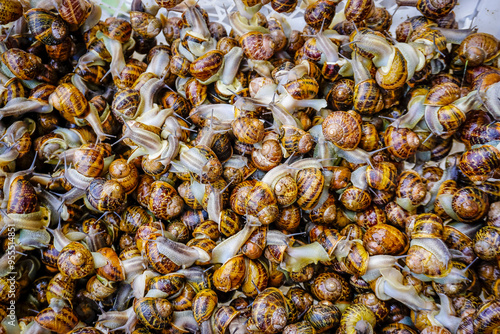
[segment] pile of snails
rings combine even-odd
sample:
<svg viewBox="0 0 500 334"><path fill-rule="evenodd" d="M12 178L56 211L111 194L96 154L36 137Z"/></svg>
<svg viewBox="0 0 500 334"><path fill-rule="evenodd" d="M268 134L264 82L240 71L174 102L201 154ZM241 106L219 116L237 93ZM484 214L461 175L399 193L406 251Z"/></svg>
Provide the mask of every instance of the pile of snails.
<svg viewBox="0 0 500 334"><path fill-rule="evenodd" d="M208 13L193 0L133 0L128 16L103 18L101 8L91 0L0 0L0 241L0 333L32 334L179 333L279 333L488 334L500 331L500 41L495 36L472 29L459 29L453 11L457 0L396 0L397 6L415 6L421 14L404 20L391 35L392 14L370 0L347 0L339 11L340 0L234 0L234 10L226 13L231 29L209 19ZM303 9L305 29L293 30L286 15Z"/></svg>

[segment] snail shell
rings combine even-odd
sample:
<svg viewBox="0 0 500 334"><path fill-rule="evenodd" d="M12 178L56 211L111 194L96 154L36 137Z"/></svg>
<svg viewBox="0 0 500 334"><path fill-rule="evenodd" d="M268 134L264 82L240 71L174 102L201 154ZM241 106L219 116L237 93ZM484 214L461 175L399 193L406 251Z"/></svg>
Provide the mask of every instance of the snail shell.
<svg viewBox="0 0 500 334"><path fill-rule="evenodd" d="M345 150L354 150L358 145L361 139L362 134L361 127L361 118L356 112L352 111L347 112L341 111L334 111L327 116L322 124L322 128L325 139L330 141L339 148Z"/></svg>

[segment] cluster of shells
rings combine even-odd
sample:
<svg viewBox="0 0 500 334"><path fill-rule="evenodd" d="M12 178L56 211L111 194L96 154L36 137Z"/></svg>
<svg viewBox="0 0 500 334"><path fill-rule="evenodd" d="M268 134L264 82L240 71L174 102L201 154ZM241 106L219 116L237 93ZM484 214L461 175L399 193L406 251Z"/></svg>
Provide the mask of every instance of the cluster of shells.
<svg viewBox="0 0 500 334"><path fill-rule="evenodd" d="M101 19L101 9L91 0L0 0L0 241L0 333L14 334L197 333L279 333L488 334L500 331L500 121L500 47L496 37L470 29L458 29L453 10L457 0L396 0L398 6L414 6L422 13L399 24L394 35L390 35L391 13L368 0L347 0L344 11L335 10L340 0L235 0L235 11L227 13L231 29L209 20L206 11L192 0L133 0L129 16ZM304 9L305 29L295 31L282 14ZM273 12L263 15L264 6Z"/></svg>

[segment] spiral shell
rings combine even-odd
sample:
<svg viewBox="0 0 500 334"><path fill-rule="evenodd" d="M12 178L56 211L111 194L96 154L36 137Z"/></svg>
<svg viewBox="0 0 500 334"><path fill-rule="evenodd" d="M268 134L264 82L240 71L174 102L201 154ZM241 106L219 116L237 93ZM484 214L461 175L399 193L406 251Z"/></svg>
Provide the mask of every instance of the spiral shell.
<svg viewBox="0 0 500 334"><path fill-rule="evenodd" d="M362 134L361 129L361 121L359 115L353 111L346 112L340 111L336 111L331 113L327 116L322 124L323 134L326 140L330 141L338 147L344 150L354 150L358 145L361 139Z"/></svg>

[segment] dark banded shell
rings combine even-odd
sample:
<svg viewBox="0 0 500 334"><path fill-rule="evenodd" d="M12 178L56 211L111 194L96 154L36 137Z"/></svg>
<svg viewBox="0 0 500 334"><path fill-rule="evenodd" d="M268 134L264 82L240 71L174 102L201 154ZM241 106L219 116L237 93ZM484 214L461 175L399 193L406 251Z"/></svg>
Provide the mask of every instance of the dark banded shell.
<svg viewBox="0 0 500 334"><path fill-rule="evenodd" d="M319 200L322 192L325 181L325 179L322 173L319 169L313 167L301 169L296 175L297 193L297 200L296 202L299 207L304 210L310 210L314 208Z"/></svg>
<svg viewBox="0 0 500 334"><path fill-rule="evenodd" d="M252 31L247 33L240 37L239 42L246 56L251 59L258 60L267 60L272 57L274 53L275 43L270 35L255 31Z"/></svg>
<svg viewBox="0 0 500 334"><path fill-rule="evenodd" d="M86 191L86 198L92 207L97 210L102 212L107 211L115 211L126 202L126 194L123 188L120 183L112 179L111 180L107 180L103 178L95 178L89 185Z"/></svg>
<svg viewBox="0 0 500 334"><path fill-rule="evenodd" d="M271 6L273 10L279 13L290 13L294 11L297 5L298 1L299 0L271 0Z"/></svg>
<svg viewBox="0 0 500 334"><path fill-rule="evenodd" d="M76 326L79 321L77 316L71 307L65 306L56 310L50 307L46 308L38 313L35 318L35 321L42 327L50 331L55 332L59 334L65 334L72 330Z"/></svg>
<svg viewBox="0 0 500 334"><path fill-rule="evenodd" d="M460 169L470 180L476 184L480 184L493 176L500 165L500 152L493 145L484 145L479 147L473 148L463 153L460 159L458 166Z"/></svg>
<svg viewBox="0 0 500 334"><path fill-rule="evenodd" d="M442 1L430 0L421 0L417 2L417 9L427 18L434 20L438 19L447 15L451 11L452 11L456 4L457 4L457 0Z"/></svg>
<svg viewBox="0 0 500 334"><path fill-rule="evenodd" d="M148 280L147 285L147 290L155 289L159 290L167 294L166 298L167 298L176 294L183 288L186 282L186 279L184 275L176 273L171 273L166 275L154 277Z"/></svg>
<svg viewBox="0 0 500 334"><path fill-rule="evenodd" d="M224 55L221 51L217 50L212 50L207 52L203 55L194 60L190 65L189 70L192 76L199 80L203 82L207 81L213 77L221 68L224 59Z"/></svg>
<svg viewBox="0 0 500 334"><path fill-rule="evenodd" d="M29 26L29 29L36 39L46 45L57 45L65 40L69 32L68 26L67 25L62 18L54 14L47 10L39 8L34 8L29 10L24 14Z"/></svg>
<svg viewBox="0 0 500 334"><path fill-rule="evenodd" d="M467 222L472 222L483 218L486 214L489 208L489 200L487 194L476 188L472 187L464 187L457 191L454 195L452 201L452 208L455 213L460 221Z"/></svg>
<svg viewBox="0 0 500 334"><path fill-rule="evenodd" d="M327 92L326 98L329 108L336 110L340 110L347 111L353 107L353 100L355 85L354 81L351 79L345 78L341 78L333 83L331 89Z"/></svg>
<svg viewBox="0 0 500 334"><path fill-rule="evenodd" d="M119 74L119 76L114 77L114 82L117 88L121 89L129 87L132 87L137 80L141 75L141 74L145 72L147 68L147 64L143 62L134 59L130 59L126 64Z"/></svg>
<svg viewBox="0 0 500 334"><path fill-rule="evenodd" d="M40 71L42 66L41 59L35 55L24 51L20 49L13 48L6 51L1 55L1 59L4 65L18 78L22 80L31 80L35 78Z"/></svg>
<svg viewBox="0 0 500 334"><path fill-rule="evenodd" d="M108 247L105 247L98 250L97 252L104 256L107 260L107 264L104 266L96 269L96 273L100 276L110 281L117 282L121 281L125 279L125 273L122 266L121 262L118 257L118 256L114 250Z"/></svg>
<svg viewBox="0 0 500 334"><path fill-rule="evenodd" d="M207 86L202 84L197 80L193 78L191 78L186 82L185 89L186 98L187 98L193 107L200 105L206 100L207 96Z"/></svg>
<svg viewBox="0 0 500 334"><path fill-rule="evenodd" d="M416 151L420 144L420 140L418 136L411 130L407 128L397 128L390 125L386 130L384 134L384 138L385 144L389 153L400 159L406 159L414 155Z"/></svg>
<svg viewBox="0 0 500 334"><path fill-rule="evenodd" d="M399 177L396 192L397 197L403 199L408 199L412 205L417 205L421 203L425 198L427 191L424 181L419 174L419 173L413 170L408 170L401 173Z"/></svg>
<svg viewBox="0 0 500 334"><path fill-rule="evenodd" d="M249 214L258 217L260 222L265 225L268 225L277 219L279 213L279 209L277 205L277 201L272 190L268 184L262 182L258 182L250 191L246 197L245 202L246 214Z"/></svg>
<svg viewBox="0 0 500 334"><path fill-rule="evenodd" d="M365 248L370 255L400 255L405 253L409 246L408 237L402 232L395 227L387 224L378 224L369 228L365 233L363 237L363 244Z"/></svg>
<svg viewBox="0 0 500 334"><path fill-rule="evenodd" d="M354 94L353 105L354 109L360 113L366 115L370 115L381 111L384 106L382 95L376 81L373 79L369 79L355 85Z"/></svg>
<svg viewBox="0 0 500 334"><path fill-rule="evenodd" d="M347 0L344 11L346 19L355 23L358 23L368 18L373 12L375 8L374 0Z"/></svg>
<svg viewBox="0 0 500 334"><path fill-rule="evenodd" d="M110 17L105 20L105 27L103 33L110 38L118 41L121 43L125 43L130 39L132 31L132 25L127 20L120 18L114 17Z"/></svg>
<svg viewBox="0 0 500 334"><path fill-rule="evenodd" d="M408 79L408 65L406 60L401 52L398 48L395 48L395 54L390 67L385 73L380 68L376 73L376 79L377 83L381 88L389 90L393 90L401 87L405 84Z"/></svg>
<svg viewBox="0 0 500 334"><path fill-rule="evenodd" d="M9 196L7 204L7 213L23 214L27 214L35 212L38 210L38 198L35 189L31 183L27 180L23 179L20 175L19 177L15 178L10 185L9 192Z"/></svg>
<svg viewBox="0 0 500 334"><path fill-rule="evenodd" d="M176 271L180 269L181 267L173 262L167 257L159 252L157 244L155 240L148 240L145 245L146 257L149 263L155 270L161 274L168 274Z"/></svg>
<svg viewBox="0 0 500 334"><path fill-rule="evenodd" d="M337 274L332 272L323 273L315 277L311 284L311 291L314 296L319 300L327 300L332 302L339 301L348 300L350 296L351 290L348 282L341 276Z"/></svg>
<svg viewBox="0 0 500 334"><path fill-rule="evenodd" d="M308 25L318 30L324 23L324 27L328 27L332 21L335 15L336 11L336 1L328 0L320 0L310 4L305 10L304 15L304 19L307 24Z"/></svg>
<svg viewBox="0 0 500 334"><path fill-rule="evenodd" d="M134 119L137 115L137 111L141 97L139 92L131 88L125 88L118 91L115 95L112 104L112 111L119 121Z"/></svg>
<svg viewBox="0 0 500 334"><path fill-rule="evenodd" d="M167 299L161 298L149 297L145 297L139 299L134 302L134 310L140 322L149 328L159 330L166 328L170 323L172 319L173 309L172 305Z"/></svg>
<svg viewBox="0 0 500 334"><path fill-rule="evenodd" d="M366 179L367 183L372 189L392 191L396 189L396 183L398 175L398 171L393 163L384 161L379 163L374 166L368 165L366 172Z"/></svg>
<svg viewBox="0 0 500 334"><path fill-rule="evenodd" d="M211 315L213 314L218 303L218 299L217 295L213 290L209 289L203 289L196 294L192 302L193 315L196 321L201 324L203 322L210 319Z"/></svg>
<svg viewBox="0 0 500 334"><path fill-rule="evenodd" d="M282 292L276 288L270 287L261 292L255 299L252 306L251 320L259 330L268 333L279 333L286 326L287 320L286 302Z"/></svg>
<svg viewBox="0 0 500 334"><path fill-rule="evenodd" d="M422 238L436 238L443 239L443 229L444 231L443 223L440 217L435 214L431 213L425 213L417 216L413 224L413 227L411 233L411 239Z"/></svg>
<svg viewBox="0 0 500 334"><path fill-rule="evenodd" d="M362 211L366 209L371 203L371 198L368 192L359 188L352 186L350 186L341 193L340 200L346 209L353 211Z"/></svg>
<svg viewBox="0 0 500 334"><path fill-rule="evenodd" d="M183 208L184 204L182 198L178 195L176 190L168 182L162 181L155 181L151 186L151 193L148 205L149 210L158 218L161 219L168 220L180 214Z"/></svg>
<svg viewBox="0 0 500 334"><path fill-rule="evenodd" d="M361 139L362 132L361 129L360 117L354 112L334 111L327 116L323 122L322 125L323 134L326 140L330 141L342 150L354 150L358 145Z"/></svg>
<svg viewBox="0 0 500 334"><path fill-rule="evenodd" d="M84 277L88 275L94 268L94 263L92 255L88 249L80 243L76 242L72 242L61 250L58 257L57 262L58 267L61 273L74 279L79 279Z"/></svg>
<svg viewBox="0 0 500 334"><path fill-rule="evenodd" d="M283 86L286 90L294 99L298 100L311 99L315 98L319 90L319 86L317 81L313 78L306 75L302 77L292 81L288 82Z"/></svg>
<svg viewBox="0 0 500 334"><path fill-rule="evenodd" d="M163 107L167 109L171 108L174 112L183 117L187 117L191 109L187 100L179 94L175 92L170 91L166 91L161 97L161 103Z"/></svg>
<svg viewBox="0 0 500 334"><path fill-rule="evenodd" d="M234 307L224 305L219 308L216 312L214 316L214 327L217 333L225 333L227 328L228 328L232 320L240 314L239 310L238 312Z"/></svg>

